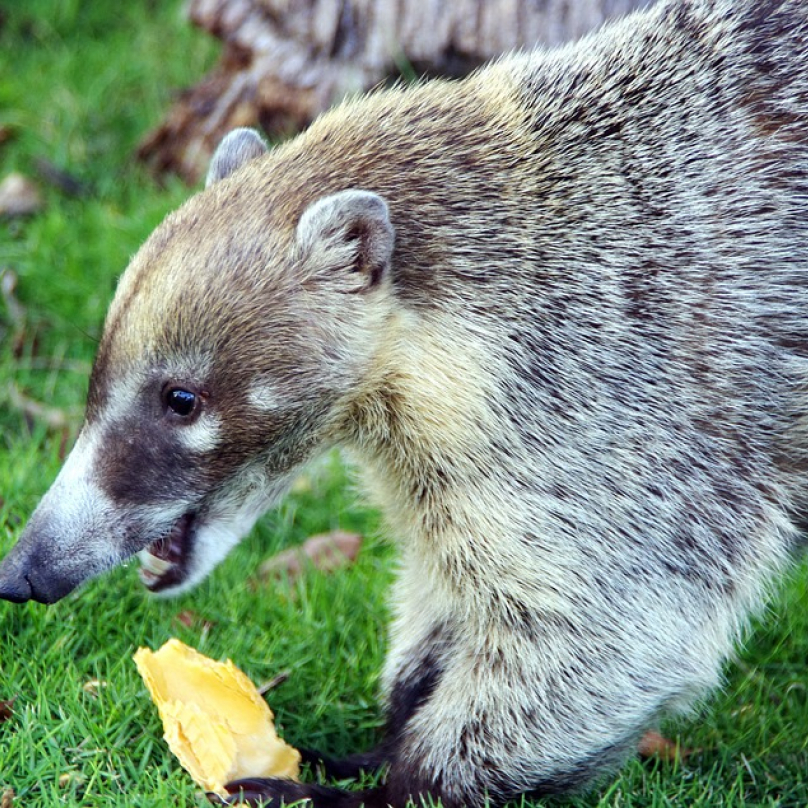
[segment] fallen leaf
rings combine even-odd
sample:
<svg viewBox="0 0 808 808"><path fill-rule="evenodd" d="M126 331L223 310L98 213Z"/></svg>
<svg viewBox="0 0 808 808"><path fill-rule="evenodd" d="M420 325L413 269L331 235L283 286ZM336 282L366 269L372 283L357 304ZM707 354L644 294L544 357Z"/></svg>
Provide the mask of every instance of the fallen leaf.
<svg viewBox="0 0 808 808"><path fill-rule="evenodd" d="M97 697L99 689L107 687L108 683L106 681L94 679L85 682L82 688L84 692Z"/></svg>
<svg viewBox="0 0 808 808"><path fill-rule="evenodd" d="M13 788L6 788L3 792L0 798L0 808L13 808L15 792L14 792Z"/></svg>
<svg viewBox="0 0 808 808"><path fill-rule="evenodd" d="M176 615L175 618L179 623L187 628L192 628L198 620L197 616L192 610L183 610Z"/></svg>
<svg viewBox="0 0 808 808"><path fill-rule="evenodd" d="M0 700L0 723L4 722L11 719L13 715L13 705L17 697L17 695L7 700Z"/></svg>
<svg viewBox="0 0 808 808"><path fill-rule="evenodd" d="M0 146L12 140L16 136L17 132L15 128L7 124L0 124ZM0 25L2 22L2 16L0 12Z"/></svg>
<svg viewBox="0 0 808 808"><path fill-rule="evenodd" d="M215 622L206 619L190 609L186 609L177 613L173 618L176 624L188 629L200 629L203 636L209 633Z"/></svg>
<svg viewBox="0 0 808 808"><path fill-rule="evenodd" d="M692 749L680 746L677 742L669 740L654 730L648 730L638 742L638 754L644 758L654 758L665 761L685 760L694 753L698 753L700 749Z"/></svg>
<svg viewBox="0 0 808 808"><path fill-rule="evenodd" d="M19 173L11 173L0 184L0 216L15 217L29 215L38 212L42 207L42 199L37 185L30 179Z"/></svg>
<svg viewBox="0 0 808 808"><path fill-rule="evenodd" d="M291 579L298 578L308 565L323 572L330 572L353 562L358 555L362 542L362 535L340 531L333 531L326 534L319 534L311 537L299 547L287 549L264 561L259 567L258 574L262 580L278 578L285 576Z"/></svg>
<svg viewBox="0 0 808 808"><path fill-rule="evenodd" d="M58 787L64 789L71 787L80 786L86 782L86 777L80 773L75 771L61 774L58 779Z"/></svg>
<svg viewBox="0 0 808 808"><path fill-rule="evenodd" d="M164 726L164 737L171 750L198 785L208 791L226 795L225 783L247 777L277 777L298 778L300 753L277 736L272 712L251 681L229 660L223 663L212 660L175 639L170 639L156 653L141 647L134 656L135 663L157 707Z"/></svg>

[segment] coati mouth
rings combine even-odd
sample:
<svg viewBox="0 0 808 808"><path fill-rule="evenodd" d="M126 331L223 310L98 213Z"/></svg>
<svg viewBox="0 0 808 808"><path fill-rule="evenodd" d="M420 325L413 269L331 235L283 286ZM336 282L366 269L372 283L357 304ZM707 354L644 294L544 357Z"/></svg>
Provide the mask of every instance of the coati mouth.
<svg viewBox="0 0 808 808"><path fill-rule="evenodd" d="M188 575L188 566L195 536L194 524L196 514L189 512L180 517L168 533L154 541L138 553L141 565L139 576L142 583L152 592L158 592L183 582Z"/></svg>

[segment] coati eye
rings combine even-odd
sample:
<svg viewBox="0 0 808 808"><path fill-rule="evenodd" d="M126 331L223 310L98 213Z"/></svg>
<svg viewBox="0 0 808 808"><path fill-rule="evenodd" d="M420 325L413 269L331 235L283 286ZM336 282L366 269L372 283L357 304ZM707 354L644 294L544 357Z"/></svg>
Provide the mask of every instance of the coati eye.
<svg viewBox="0 0 808 808"><path fill-rule="evenodd" d="M175 414L181 417L186 418L192 415L195 411L197 407L198 398L197 394L189 390L177 387L169 387L164 392L163 396L165 406Z"/></svg>

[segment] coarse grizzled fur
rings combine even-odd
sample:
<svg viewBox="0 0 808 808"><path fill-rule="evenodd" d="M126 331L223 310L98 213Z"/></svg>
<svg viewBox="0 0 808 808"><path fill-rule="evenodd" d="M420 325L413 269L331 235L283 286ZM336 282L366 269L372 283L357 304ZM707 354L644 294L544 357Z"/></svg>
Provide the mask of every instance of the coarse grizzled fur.
<svg viewBox="0 0 808 808"><path fill-rule="evenodd" d="M663 2L565 48L508 57L460 82L437 82L377 93L324 114L304 135L268 153L255 135L241 129L224 141L211 169L208 187L164 222L135 257L112 303L91 382L86 422L70 458L0 571L0 592L8 599L54 601L88 578L140 550L149 588L180 592L204 576L280 495L302 463L339 444L355 457L402 550L385 682L390 727L378 751L330 766L339 775L389 764L384 783L360 794L269 779L242 783L251 798L313 798L315 806L399 806L428 792L448 806L498 804L524 791L555 792L580 786L622 761L644 729L666 711L683 709L719 681L722 662L797 544L808 503L808 4L803 0Z"/></svg>

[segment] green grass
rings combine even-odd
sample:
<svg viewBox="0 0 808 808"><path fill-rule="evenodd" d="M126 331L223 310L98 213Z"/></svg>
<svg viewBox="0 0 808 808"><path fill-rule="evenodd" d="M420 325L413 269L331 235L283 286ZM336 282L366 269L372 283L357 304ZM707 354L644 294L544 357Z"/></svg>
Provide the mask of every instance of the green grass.
<svg viewBox="0 0 808 808"><path fill-rule="evenodd" d="M15 697L13 717L0 725L0 787L14 787L17 806L141 806L202 804L197 789L164 747L159 722L130 659L138 645L156 647L173 635L216 658L230 657L258 682L290 669L290 679L270 695L283 733L294 742L342 754L372 745L381 721L375 694L384 649L385 591L392 574L392 555L380 540L377 516L357 505L338 460L310 475L310 485L269 516L197 592L172 602L146 597L131 567L115 571L54 606L0 604L0 700ZM0 301L0 553L6 552L55 474L80 416L91 359L117 276L152 227L190 192L176 181L159 188L131 158L139 138L159 120L177 89L193 83L215 60L215 44L182 22L179 3L30 0L6 5L0 36L0 125L11 127L14 137L0 146L0 178L15 170L35 176L42 157L78 177L90 191L74 199L44 185L45 210L28 220L0 222L0 269L9 268L18 276L17 298L26 311L24 323L14 323ZM808 656L808 569L801 567L727 673L727 687L694 718L665 727L668 734L701 751L682 763L632 763L589 795L547 805L590 806L784 806L808 806L808 695L805 663ZM244 585L245 572L276 550L337 526L369 536L357 565L331 575L311 573L300 580L263 589ZM74 427L67 435L21 413L8 394L12 388L71 415ZM189 628L177 616L188 609L195 615ZM83 686L94 679L106 683L91 693Z"/></svg>

